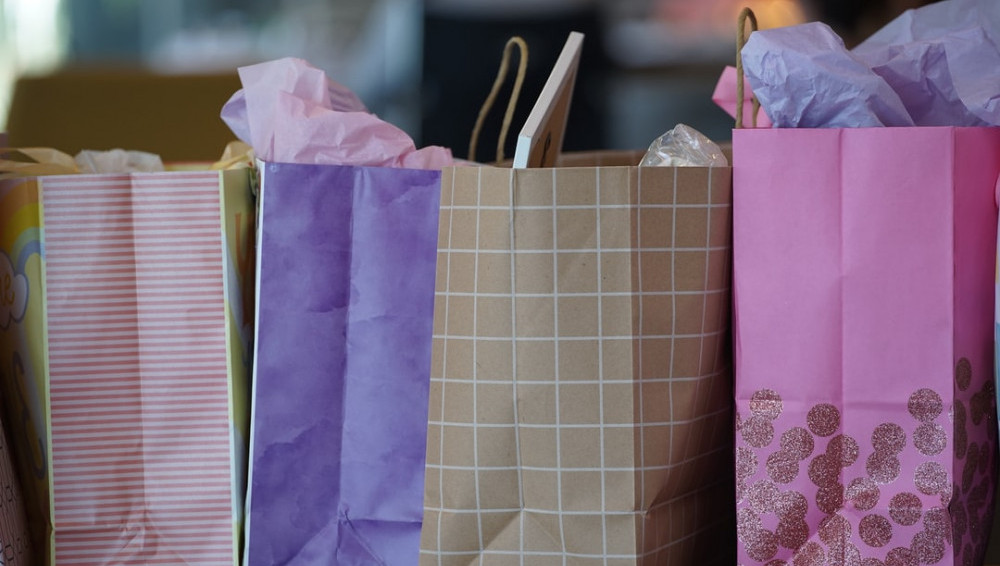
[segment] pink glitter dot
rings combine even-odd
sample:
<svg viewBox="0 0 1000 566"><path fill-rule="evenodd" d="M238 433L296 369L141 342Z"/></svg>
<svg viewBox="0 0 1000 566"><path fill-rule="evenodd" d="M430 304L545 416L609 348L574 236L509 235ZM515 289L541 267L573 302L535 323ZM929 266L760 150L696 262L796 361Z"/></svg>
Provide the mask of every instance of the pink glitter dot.
<svg viewBox="0 0 1000 566"><path fill-rule="evenodd" d="M780 546L785 548L794 550L799 548L807 542L809 537L809 525L803 520L782 520L777 527L776 533Z"/></svg>
<svg viewBox="0 0 1000 566"><path fill-rule="evenodd" d="M803 494L795 491L787 491L781 493L777 498L775 507L777 512L780 517L790 519L804 519L808 511L808 500Z"/></svg>
<svg viewBox="0 0 1000 566"><path fill-rule="evenodd" d="M968 443L967 420L967 415L966 410L962 402L956 399L953 404L954 418L954 429L955 433L954 442L954 451L956 458L961 459L965 458Z"/></svg>
<svg viewBox="0 0 1000 566"><path fill-rule="evenodd" d="M889 521L883 517L878 515L867 515L860 520L858 529L860 537L868 546L875 547L882 547L889 543L892 538L892 527Z"/></svg>
<svg viewBox="0 0 1000 566"><path fill-rule="evenodd" d="M898 524L906 526L914 525L920 520L922 512L922 504L920 498L914 494L905 492L894 495L890 501L889 508L890 517Z"/></svg>
<svg viewBox="0 0 1000 566"><path fill-rule="evenodd" d="M871 442L876 452L895 455L900 453L906 445L906 435L902 427L894 423L884 423L877 426L872 435Z"/></svg>
<svg viewBox="0 0 1000 566"><path fill-rule="evenodd" d="M843 558L842 563L846 566L862 566L863 562L860 550L854 545L849 543L844 546Z"/></svg>
<svg viewBox="0 0 1000 566"><path fill-rule="evenodd" d="M900 463L899 459L892 455L885 455L877 453L870 455L866 463L866 470L872 480L881 484L887 484L896 480L900 472Z"/></svg>
<svg viewBox="0 0 1000 566"><path fill-rule="evenodd" d="M818 509L827 514L834 514L844 508L844 489L842 485L838 484L834 484L833 486L821 487L817 490L816 499L816 505Z"/></svg>
<svg viewBox="0 0 1000 566"><path fill-rule="evenodd" d="M945 545L943 541L932 537L929 533L921 532L914 536L910 547L920 564L935 564L939 562L943 559L945 551Z"/></svg>
<svg viewBox="0 0 1000 566"><path fill-rule="evenodd" d="M968 526L968 516L964 505L961 500L957 500L950 506L951 521L953 532L953 545L957 546L961 539L966 534Z"/></svg>
<svg viewBox="0 0 1000 566"><path fill-rule="evenodd" d="M779 491L777 487L770 481L762 480L750 486L747 490L746 495L747 501L751 509L758 513L770 513L775 511L775 506Z"/></svg>
<svg viewBox="0 0 1000 566"><path fill-rule="evenodd" d="M752 509L746 508L740 508L737 512L737 530L738 538L744 542L748 541L757 531L762 530L762 525L760 517Z"/></svg>
<svg viewBox="0 0 1000 566"><path fill-rule="evenodd" d="M961 488L963 493L968 493L972 487L975 480L975 475L978 468L979 460L981 455L978 444L974 442L969 445L968 454L963 466L962 475L962 484Z"/></svg>
<svg viewBox="0 0 1000 566"><path fill-rule="evenodd" d="M919 563L917 558L909 548L898 547L889 551L885 562L886 566L918 566Z"/></svg>
<svg viewBox="0 0 1000 566"><path fill-rule="evenodd" d="M840 474L840 468L835 460L827 454L821 454L812 459L809 464L808 471L808 476L814 485L821 487L831 486L838 482Z"/></svg>
<svg viewBox="0 0 1000 566"><path fill-rule="evenodd" d="M751 477L756 473L758 464L757 458L753 450L741 446L736 448L736 455L735 459L736 477L744 479Z"/></svg>
<svg viewBox="0 0 1000 566"><path fill-rule="evenodd" d="M768 459L767 464L767 469L770 479L775 482L781 484L786 484L791 482L799 475L799 469L798 460L790 454L782 451L771 454Z"/></svg>
<svg viewBox="0 0 1000 566"><path fill-rule="evenodd" d="M970 361L966 358L962 358L957 362L955 374L956 383L961 391L966 391L971 384L972 376L972 370Z"/></svg>
<svg viewBox="0 0 1000 566"><path fill-rule="evenodd" d="M811 432L816 435L822 437L826 437L835 433L840 428L840 412L836 407L830 404L820 404L811 408L807 414L807 424Z"/></svg>
<svg viewBox="0 0 1000 566"><path fill-rule="evenodd" d="M914 445L920 453L926 456L933 456L941 453L946 448L947 438L944 428L935 423L924 423L919 426L914 433L913 438Z"/></svg>
<svg viewBox="0 0 1000 566"><path fill-rule="evenodd" d="M823 519L820 523L818 533L821 541L828 546L841 545L849 539L851 535L851 524L846 518L838 514L835 514Z"/></svg>
<svg viewBox="0 0 1000 566"><path fill-rule="evenodd" d="M833 461L838 463L843 467L849 467L855 463L859 454L859 445L852 437L840 434L831 439L827 447L826 453Z"/></svg>
<svg viewBox="0 0 1000 566"><path fill-rule="evenodd" d="M869 557L862 560L862 566L885 566L885 563L878 559L873 557Z"/></svg>
<svg viewBox="0 0 1000 566"><path fill-rule="evenodd" d="M991 397L988 397L984 392L980 392L973 395L969 405L971 419L974 425L980 425L991 408Z"/></svg>
<svg viewBox="0 0 1000 566"><path fill-rule="evenodd" d="M753 533L744 542L747 553L753 559L761 562L769 560L775 556L778 550L777 537L770 531L763 529L759 529Z"/></svg>
<svg viewBox="0 0 1000 566"><path fill-rule="evenodd" d="M755 415L744 422L744 425L740 432L741 436L745 443L755 448L763 448L768 446L772 442L774 434L774 428L769 419L759 415Z"/></svg>
<svg viewBox="0 0 1000 566"><path fill-rule="evenodd" d="M824 552L822 546L815 542L808 542L799 549L793 556L793 566L823 566L825 559Z"/></svg>
<svg viewBox="0 0 1000 566"><path fill-rule="evenodd" d="M917 391L910 396L908 403L908 409L911 415L920 422L930 422L940 415L943 409L943 403L941 397L931 389L924 388Z"/></svg>
<svg viewBox="0 0 1000 566"><path fill-rule="evenodd" d="M926 495L931 495L943 493L950 488L947 472L938 462L926 462L917 467L914 473L914 484L920 492Z"/></svg>
<svg viewBox="0 0 1000 566"><path fill-rule="evenodd" d="M982 475L986 474L992 468L991 464L996 455L996 451L984 451L980 453L978 469L979 474ZM988 430L994 430L998 427L992 426ZM992 442L988 442L983 445L992 445Z"/></svg>
<svg viewBox="0 0 1000 566"><path fill-rule="evenodd" d="M856 509L865 511L873 509L878 503L880 496L880 492L877 484L869 478L856 478L849 483L846 492L845 497L852 502Z"/></svg>
<svg viewBox="0 0 1000 566"><path fill-rule="evenodd" d="M780 442L781 450L787 453L795 459L800 461L811 455L814 449L814 440L808 431L801 427L795 427L782 434Z"/></svg>
<svg viewBox="0 0 1000 566"><path fill-rule="evenodd" d="M774 390L764 389L756 392L751 396L750 403L750 410L753 416L763 417L768 420L773 420L779 417L783 409L781 397Z"/></svg>
<svg viewBox="0 0 1000 566"><path fill-rule="evenodd" d="M951 537L947 537L950 527L951 521L947 512L941 508L932 508L925 513L923 519L923 525L925 532L937 539L942 540L947 540Z"/></svg>

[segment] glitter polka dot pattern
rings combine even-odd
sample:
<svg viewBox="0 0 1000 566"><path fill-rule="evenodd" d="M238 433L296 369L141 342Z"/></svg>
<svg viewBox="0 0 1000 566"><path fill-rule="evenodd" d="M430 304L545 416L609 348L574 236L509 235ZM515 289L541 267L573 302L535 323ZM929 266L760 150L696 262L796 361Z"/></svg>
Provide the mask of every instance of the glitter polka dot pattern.
<svg viewBox="0 0 1000 566"><path fill-rule="evenodd" d="M954 453L956 458L961 459L965 458L968 446L967 413L964 405L961 400L955 400L953 404L954 418L954 428L955 432L954 441Z"/></svg>
<svg viewBox="0 0 1000 566"><path fill-rule="evenodd" d="M777 419L782 413L783 407L781 398L775 391L767 389L756 391L751 397L749 405L752 416L758 416L770 421Z"/></svg>
<svg viewBox="0 0 1000 566"><path fill-rule="evenodd" d="M816 505L819 510L827 514L833 514L843 508L844 502L844 490L842 485L838 484L830 486L821 487L817 490L816 499Z"/></svg>
<svg viewBox="0 0 1000 566"><path fill-rule="evenodd" d="M946 470L938 462L926 462L918 466L914 474L914 484L920 492L926 495L932 495L942 493L951 488Z"/></svg>
<svg viewBox="0 0 1000 566"><path fill-rule="evenodd" d="M914 445L921 454L927 456L934 456L943 452L946 446L947 439L945 429L936 423L927 422L920 425L913 434L913 441Z"/></svg>
<svg viewBox="0 0 1000 566"><path fill-rule="evenodd" d="M781 450L793 457L798 461L808 458L812 454L815 444L813 439L808 430L801 427L795 427L782 434L780 442Z"/></svg>
<svg viewBox="0 0 1000 566"><path fill-rule="evenodd" d="M885 561L885 566L918 566L919 564L917 558L909 548L898 547L889 551Z"/></svg>
<svg viewBox="0 0 1000 566"><path fill-rule="evenodd" d="M971 489L974 479L975 473L978 467L979 453L979 448L977 443L973 442L968 446L967 455L962 471L962 479L961 488L962 492L966 493Z"/></svg>
<svg viewBox="0 0 1000 566"><path fill-rule="evenodd" d="M961 391L966 391L970 387L972 378L972 370L970 361L966 358L962 358L956 363L955 378L956 384Z"/></svg>
<svg viewBox="0 0 1000 566"><path fill-rule="evenodd" d="M899 525L908 526L916 524L921 518L922 510L922 504L920 498L915 494L903 492L895 495L890 499L889 508L890 517Z"/></svg>
<svg viewBox="0 0 1000 566"><path fill-rule="evenodd" d="M853 479L848 486L845 495L846 498L853 503L854 507L859 510L865 511L873 509L878 502L880 497L880 493L878 485L869 478L864 477Z"/></svg>
<svg viewBox="0 0 1000 566"><path fill-rule="evenodd" d="M781 484L787 484L793 481L799 474L799 468L798 461L790 455L784 452L775 452L770 455L766 465L769 477L776 483Z"/></svg>
<svg viewBox="0 0 1000 566"><path fill-rule="evenodd" d="M896 480L899 475L901 465L899 459L892 455L886 455L875 453L869 456L866 466L866 470L870 478L876 482L882 484L889 484Z"/></svg>
<svg viewBox="0 0 1000 566"><path fill-rule="evenodd" d="M935 538L926 532L922 532L915 535L911 543L910 549L920 564L930 565L938 563L944 558L945 550L945 541Z"/></svg>
<svg viewBox="0 0 1000 566"><path fill-rule="evenodd" d="M857 442L849 436L843 435L838 435L830 440L826 452L830 456L833 461L838 463L843 468L849 467L855 463L859 455L859 446Z"/></svg>
<svg viewBox="0 0 1000 566"><path fill-rule="evenodd" d="M877 426L872 435L871 442L877 453L882 453L896 455L902 452L906 445L906 435L902 427L894 423L884 423Z"/></svg>
<svg viewBox="0 0 1000 566"><path fill-rule="evenodd" d="M862 540L870 547L882 547L888 544L892 538L892 527L889 520L879 515L867 515L860 520L858 528L859 534Z"/></svg>
<svg viewBox="0 0 1000 566"><path fill-rule="evenodd" d="M770 420L762 416L754 415L743 422L740 432L742 439L749 445L755 448L763 448L768 446L772 442L774 435L774 428Z"/></svg>
<svg viewBox="0 0 1000 566"><path fill-rule="evenodd" d="M839 429L841 416L839 410L834 406L830 404L819 404L810 409L807 415L807 422L809 430L814 434L820 437L826 437L832 435Z"/></svg>
<svg viewBox="0 0 1000 566"><path fill-rule="evenodd" d="M779 492L774 483L768 481L762 480L749 487L746 492L746 500L750 508L758 514L769 513L774 512Z"/></svg>
<svg viewBox="0 0 1000 566"><path fill-rule="evenodd" d="M771 559L777 554L778 548L777 537L771 532L762 528L755 531L744 541L745 543L748 555L755 560L763 562Z"/></svg>
<svg viewBox="0 0 1000 566"><path fill-rule="evenodd" d="M780 546L787 549L797 549L806 543L809 537L809 527L806 521L802 518L797 520L782 520L779 524L776 531L776 535Z"/></svg>
<svg viewBox="0 0 1000 566"><path fill-rule="evenodd" d="M825 558L825 553L821 545L815 542L809 542L804 545L794 554L792 562L793 566L824 566Z"/></svg>
<svg viewBox="0 0 1000 566"><path fill-rule="evenodd" d="M741 539L745 566L917 566L940 564L948 557L981 554L988 537L981 527L992 487L985 478L996 463L983 455L984 431L972 427L986 424L986 414L994 405L983 391L966 393L965 403L924 387L909 394L901 420L894 422L891 416L869 430L870 437L855 428L853 439L841 426L858 426L834 405L820 402L794 417L790 406L776 391L761 389L752 398L749 412L738 417L737 484L743 484L741 508L749 508L756 520L742 528ZM947 467L951 453L955 468Z"/></svg>
<svg viewBox="0 0 1000 566"><path fill-rule="evenodd" d="M943 402L940 396L932 390L924 388L917 391L911 395L908 401L908 409L911 415L917 420L924 423L931 422L940 415L943 410Z"/></svg>

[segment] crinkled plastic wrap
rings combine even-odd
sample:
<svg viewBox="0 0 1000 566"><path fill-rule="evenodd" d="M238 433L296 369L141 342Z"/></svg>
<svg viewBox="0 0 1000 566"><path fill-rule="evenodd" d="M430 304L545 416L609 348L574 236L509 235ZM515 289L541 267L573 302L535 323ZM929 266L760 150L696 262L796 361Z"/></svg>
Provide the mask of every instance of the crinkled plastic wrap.
<svg viewBox="0 0 1000 566"><path fill-rule="evenodd" d="M159 155L141 151L116 149L106 151L82 150L74 158L80 173L103 174L142 172L161 172L165 170L164 165Z"/></svg>
<svg viewBox="0 0 1000 566"><path fill-rule="evenodd" d="M639 166L728 166L728 161L721 149L707 137L693 128L684 124L680 124L653 141Z"/></svg>
<svg viewBox="0 0 1000 566"><path fill-rule="evenodd" d="M405 132L369 113L357 96L345 87L327 78L324 72L311 66L301 59L286 58L239 68L242 87L223 107L221 117L238 138L252 146L257 157L265 161L310 164L404 167L420 169L438 169L453 163L450 150L442 147L431 146L417 150L413 141Z"/></svg>

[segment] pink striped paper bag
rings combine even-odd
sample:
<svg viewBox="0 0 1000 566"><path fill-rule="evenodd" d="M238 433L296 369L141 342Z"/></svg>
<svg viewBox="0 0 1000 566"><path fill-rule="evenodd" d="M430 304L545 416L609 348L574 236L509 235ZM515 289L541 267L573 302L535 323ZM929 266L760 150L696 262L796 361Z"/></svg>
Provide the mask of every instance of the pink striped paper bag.
<svg viewBox="0 0 1000 566"><path fill-rule="evenodd" d="M252 280L253 217L247 170L51 176L0 182L0 365L2 390L35 537L48 564L169 564L232 565L238 561L247 431L247 357L253 295L242 291Z"/></svg>

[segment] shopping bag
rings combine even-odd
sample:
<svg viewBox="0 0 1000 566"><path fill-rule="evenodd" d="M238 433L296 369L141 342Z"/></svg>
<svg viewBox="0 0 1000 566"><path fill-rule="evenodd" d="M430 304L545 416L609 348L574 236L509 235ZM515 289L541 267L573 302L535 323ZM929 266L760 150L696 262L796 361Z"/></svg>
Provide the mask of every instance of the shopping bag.
<svg viewBox="0 0 1000 566"><path fill-rule="evenodd" d="M26 508L19 478L16 473L7 434L6 418L0 418L0 563L13 566L23 565L27 566L36 564L36 550L28 526Z"/></svg>
<svg viewBox="0 0 1000 566"><path fill-rule="evenodd" d="M33 531L47 564L235 564L238 559L248 422L248 345L251 321L242 297L252 293L251 247L254 230L248 170L45 176L0 181L0 284L3 298L0 313L0 385Z"/></svg>
<svg viewBox="0 0 1000 566"><path fill-rule="evenodd" d="M457 167L443 170L421 564L731 564L735 556L732 479L732 410L729 329L731 169L634 167L642 153L567 154L557 168Z"/></svg>
<svg viewBox="0 0 1000 566"><path fill-rule="evenodd" d="M981 564L991 523L996 477L996 417L993 379L992 314L997 212L993 191L1000 169L1000 130L987 128L917 127L837 129L738 129L734 131L734 268L737 426L736 471L740 563L865 564Z"/></svg>
<svg viewBox="0 0 1000 566"><path fill-rule="evenodd" d="M258 290L246 557L248 565L366 564L407 565L417 561L421 523L440 179L440 171L375 167L264 163L262 168L258 254Z"/></svg>

